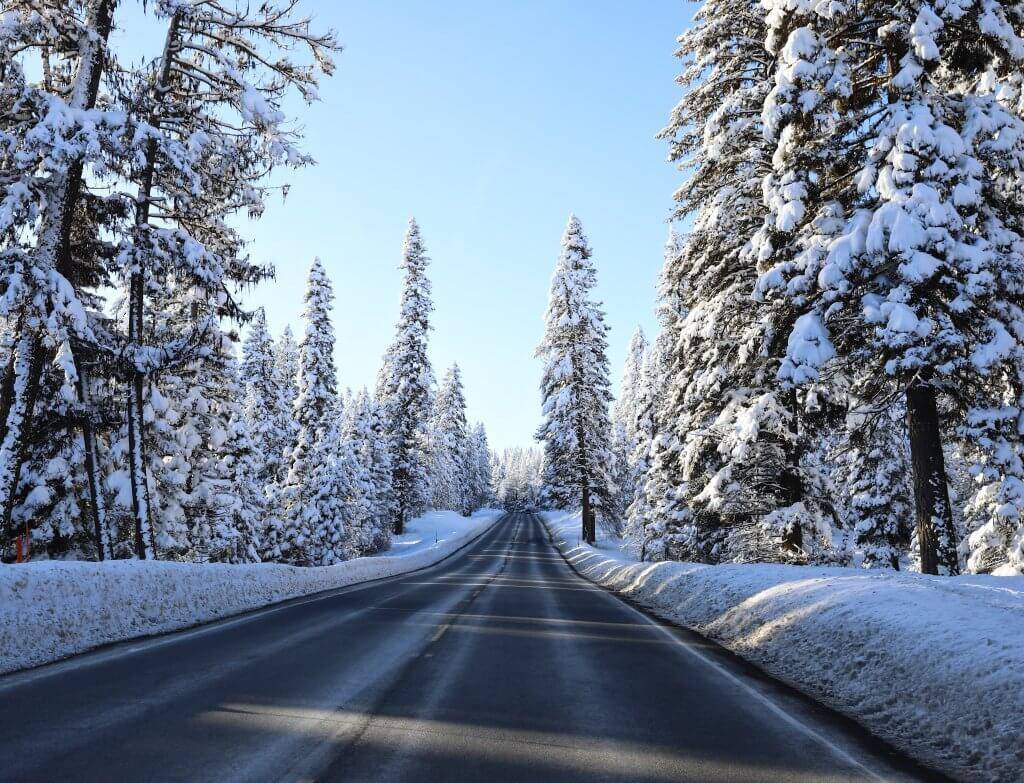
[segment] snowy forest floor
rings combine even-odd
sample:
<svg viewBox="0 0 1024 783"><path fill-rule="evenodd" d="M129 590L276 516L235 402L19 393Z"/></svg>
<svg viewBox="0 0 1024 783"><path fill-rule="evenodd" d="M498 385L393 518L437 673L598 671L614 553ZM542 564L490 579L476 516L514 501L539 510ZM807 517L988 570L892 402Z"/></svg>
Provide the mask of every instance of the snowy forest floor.
<svg viewBox="0 0 1024 783"><path fill-rule="evenodd" d="M454 512L431 512L410 522L404 535L394 537L391 550L327 567L302 568L277 564L238 565L126 560L104 562L42 561L19 565L0 565L0 675L59 660L103 645L192 627L307 595L405 573L433 565L478 537L504 514L500 510L485 509L467 519Z"/></svg>
<svg viewBox="0 0 1024 783"><path fill-rule="evenodd" d="M644 606L662 618L693 629L819 701L856 720L878 736L923 763L965 781L1024 781L1024 577L967 576L951 578L849 568L788 566L765 564L712 566L680 562L642 563L623 550L621 540L601 531L595 546L580 545L580 514L547 511L543 516L555 544L579 574Z"/></svg>

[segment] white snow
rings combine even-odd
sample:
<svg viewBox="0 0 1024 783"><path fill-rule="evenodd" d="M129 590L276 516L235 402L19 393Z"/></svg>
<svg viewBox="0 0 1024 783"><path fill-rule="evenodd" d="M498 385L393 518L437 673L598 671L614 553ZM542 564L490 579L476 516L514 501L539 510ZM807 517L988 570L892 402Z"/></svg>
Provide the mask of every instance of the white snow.
<svg viewBox="0 0 1024 783"><path fill-rule="evenodd" d="M555 543L581 576L643 604L660 616L698 631L773 675L848 716L923 763L965 781L1024 781L1024 577L968 576L950 578L850 568L771 565L708 565L676 562L640 563L621 549L621 541L600 534L595 548L579 544L580 515L549 511L543 516Z"/></svg>
<svg viewBox="0 0 1024 783"><path fill-rule="evenodd" d="M290 599L374 579L393 576L433 565L485 532L504 512L487 508L466 519L453 512L431 512L408 523L406 534L394 537L393 549L379 555L355 559L330 566L305 568L270 563L241 565L126 560L102 562L42 561L0 567L0 674L48 663L109 643L178 630L227 617Z"/></svg>

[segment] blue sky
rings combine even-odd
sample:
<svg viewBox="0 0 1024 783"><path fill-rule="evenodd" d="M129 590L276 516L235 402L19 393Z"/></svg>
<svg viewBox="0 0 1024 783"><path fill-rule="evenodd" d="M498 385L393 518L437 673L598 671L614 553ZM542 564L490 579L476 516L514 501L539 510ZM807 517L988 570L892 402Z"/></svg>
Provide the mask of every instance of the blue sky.
<svg viewBox="0 0 1024 783"><path fill-rule="evenodd" d="M335 29L346 50L337 58L337 74L322 85L320 104L300 107L307 148L320 165L289 176L291 191L284 203L275 198L261 221L243 224L255 258L277 264L277 280L255 290L248 303L265 307L275 336L287 322L299 336L303 282L311 259L318 254L335 282L337 362L342 386L373 385L380 358L392 336L400 289L399 257L403 231L410 215L418 219L430 256L436 308L430 354L439 378L453 360L463 369L470 417L486 424L493 448L530 444L539 418L539 362L533 358L561 233L571 210L579 216L592 243L609 324L614 379L617 383L629 336L638 322L653 332L653 292L679 172L665 160L668 145L654 138L677 100L675 38L688 24L693 7L681 0L519 0L507 4L460 0L304 0L319 24ZM131 24L134 11L126 9L125 28L114 41L129 49L148 39Z"/></svg>

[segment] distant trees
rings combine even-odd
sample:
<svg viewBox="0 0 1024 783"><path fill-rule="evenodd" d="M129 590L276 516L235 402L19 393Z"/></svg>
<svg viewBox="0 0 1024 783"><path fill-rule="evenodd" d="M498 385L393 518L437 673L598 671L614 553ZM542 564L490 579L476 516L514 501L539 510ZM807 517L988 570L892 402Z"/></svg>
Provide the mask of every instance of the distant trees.
<svg viewBox="0 0 1024 783"><path fill-rule="evenodd" d="M538 448L514 447L493 455L491 472L492 476L493 495L505 510L518 510L539 508L543 501L543 474L544 452Z"/></svg>
<svg viewBox="0 0 1024 783"><path fill-rule="evenodd" d="M611 430L608 409L611 400L606 331L601 305L590 297L596 284L596 272L581 224L574 215L569 218L551 283L543 337L536 354L544 361L541 387L543 420L536 437L544 446L544 489L548 502L558 507L576 506L577 501L582 509L583 539L592 543L595 539L597 513L612 514L613 502L609 473L612 465Z"/></svg>

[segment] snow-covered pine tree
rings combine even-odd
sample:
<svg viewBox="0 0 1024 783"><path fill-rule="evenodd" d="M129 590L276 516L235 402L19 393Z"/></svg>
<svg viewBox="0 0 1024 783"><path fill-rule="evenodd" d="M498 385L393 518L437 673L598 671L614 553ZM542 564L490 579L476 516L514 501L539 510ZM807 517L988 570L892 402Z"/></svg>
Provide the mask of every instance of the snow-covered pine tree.
<svg viewBox="0 0 1024 783"><path fill-rule="evenodd" d="M640 479L636 498L628 509L624 536L641 560L664 558L666 522L665 508L676 479L668 434L672 423L667 403L672 368L681 324L686 313L681 296L676 287L683 250L683 238L671 227L665 247L663 265L658 279L656 313L660 330L644 357L642 381L637 400L638 419L637 423L638 445L633 457ZM664 431L667 437L657 437Z"/></svg>
<svg viewBox="0 0 1024 783"><path fill-rule="evenodd" d="M493 455L492 462L493 495L504 509L511 511L537 507L541 501L543 490L543 450L536 448L513 447Z"/></svg>
<svg viewBox="0 0 1024 783"><path fill-rule="evenodd" d="M286 325L274 347L274 366L276 382L280 393L279 405L276 416L280 427L279 438L284 447L282 451L281 470L278 476L278 482L283 481L287 473L286 456L294 444L298 435L298 423L295 416L295 402L298 392L299 349L290 327Z"/></svg>
<svg viewBox="0 0 1024 783"><path fill-rule="evenodd" d="M135 119L134 136L139 151L122 176L135 183L133 227L122 243L121 259L128 290L128 353L131 358L131 377L127 394L129 459L138 556L146 556L145 532L151 524L145 494L145 396L150 377L163 366L187 360L202 344L217 341L217 330L201 319L161 341L145 330L146 299L170 278L204 292L208 305L200 309L204 315L245 319L229 284L251 284L271 274L246 260L241 239L225 220L242 209L252 216L261 215L267 191L265 176L278 165L297 167L311 162L297 147L297 135L288 125L280 104L291 91L308 101L315 99L318 75L332 70L329 52L337 47L332 36L311 33L308 20L294 15L295 3L270 1L246 8L217 0L202 3L156 0L152 12L167 24L163 52L150 69L126 81L124 100L143 116ZM308 63L296 63L292 57L297 49L304 49Z"/></svg>
<svg viewBox="0 0 1024 783"><path fill-rule="evenodd" d="M469 508L471 512L486 506L491 502L493 477L491 467L492 457L485 428L482 423L477 423L470 431L469 438L470 442L469 501Z"/></svg>
<svg viewBox="0 0 1024 783"><path fill-rule="evenodd" d="M260 561L261 531L266 505L259 473L261 453L256 450L250 438L242 408L243 391L238 376L238 364L232 344L225 337L216 356L210 361L195 364L197 369L191 380L192 392L200 402L197 415L186 417L186 423L199 438L187 444L191 447L190 471L188 482L191 503L186 511L190 528L190 556L206 561L249 563Z"/></svg>
<svg viewBox="0 0 1024 783"><path fill-rule="evenodd" d="M458 511L466 516L471 510L471 471L472 463L466 417L466 405L460 371L457 364L453 364L445 375L434 402L430 425L431 439L433 505L435 509Z"/></svg>
<svg viewBox="0 0 1024 783"><path fill-rule="evenodd" d="M866 568L899 568L902 557L909 549L910 544L908 523L913 514L913 501L910 493L907 439L901 410L897 407L884 408L873 416L858 411L848 416L845 443L849 450L841 462L842 489L847 505L847 524L850 534L851 565Z"/></svg>
<svg viewBox="0 0 1024 783"><path fill-rule="evenodd" d="M352 508L346 516L350 521L349 545L354 557L369 554L386 549L390 542L393 510L390 486L391 476L390 461L385 432L379 406L365 388L354 395L345 410L342 437L353 464L353 487Z"/></svg>
<svg viewBox="0 0 1024 783"><path fill-rule="evenodd" d="M411 219L404 239L401 266L404 272L400 311L395 338L388 350L378 380L377 398L381 405L388 432L392 461L392 490L395 501L393 532L401 535L408 520L425 512L430 499L429 468L429 428L433 374L427 353L430 313L433 308L430 282L426 274L429 261L416 220Z"/></svg>
<svg viewBox="0 0 1024 783"><path fill-rule="evenodd" d="M639 403L642 392L644 359L648 349L647 341L642 329L638 326L631 337L627 350L619 394L612 409L612 436L614 504L613 523L617 532L621 532L625 524L628 509L635 499L642 480L636 461L640 437L639 426Z"/></svg>
<svg viewBox="0 0 1024 783"><path fill-rule="evenodd" d="M608 409L611 398L607 349L607 329L600 304L590 297L596 284L596 270L580 221L571 214L562 241L562 249L553 274L545 320L545 334L536 352L544 364L541 385L544 420L537 432L537 438L545 448L545 489L550 502L559 507L582 507L582 539L595 542L597 513L607 516L613 505L609 480L612 458L610 446L611 428Z"/></svg>
<svg viewBox="0 0 1024 783"><path fill-rule="evenodd" d="M393 477L392 459L388 429L383 407L375 397L369 396L367 401L368 441L371 469L371 479L374 495L372 506L374 535L371 551L376 552L388 549L391 544L394 520L397 513L397 503L392 485Z"/></svg>
<svg viewBox="0 0 1024 783"><path fill-rule="evenodd" d="M96 108L104 67L113 60L107 49L116 0L75 0L60 10L44 0L25 0L5 12L0 47L0 128L5 184L0 219L0 233L5 239L2 252L3 282L0 316L8 325L11 345L0 385L0 501L3 505L0 526L0 556L10 557L13 538L12 514L19 498L33 494L18 491L31 437L44 436L41 410L37 410L45 369L52 366L60 376L58 392L67 408L76 408L83 441L80 451L89 495L89 509L98 557L109 555L109 541L103 521L93 428L95 411L87 395L91 385L85 363L110 355L109 336L95 329L82 298L82 286L97 283L97 268L80 267L72 250L75 222L80 218L86 197L94 196L84 182L87 169L101 177L106 169L105 157L123 148L124 114ZM37 51L44 62L43 80L34 84L26 75L23 57ZM91 198L93 206L105 203L102 197ZM51 57L57 62L57 69L49 69Z"/></svg>
<svg viewBox="0 0 1024 783"><path fill-rule="evenodd" d="M758 271L748 252L749 239L765 221L760 182L771 166L759 115L769 87L772 59L763 46L766 28L760 3L733 4L711 0L702 7L694 27L680 38L684 70L679 82L687 89L661 136L672 141L671 157L691 174L676 195L679 217L694 214L693 228L665 272L664 286L686 314L671 327L679 335L671 356L670 382L654 418L660 423L653 441L644 502L633 512L651 516L639 544L643 557L708 561L774 559L816 560L830 544L831 527L811 502L798 420L808 402L779 387L775 374L781 352L775 337L774 314L750 301Z"/></svg>
<svg viewBox="0 0 1024 783"><path fill-rule="evenodd" d="M923 572L956 574L960 568L942 441L958 424L989 459L982 462L983 484L1009 493L986 509L991 523L1019 518L1018 433L1005 438L1007 418L995 412L1018 405L1019 356L1020 298L1023 283L1019 199L1007 196L1005 170L1018 170L1024 139L1020 117L979 86L1020 69L1024 46L1008 20L1016 12L1003 3L976 1L947 8L920 2L868 2L820 13L808 6L768 5L769 50L779 56L780 68L763 114L774 149L772 176L765 190L770 215L756 245L764 266L758 292L782 311L789 307L787 360L780 371L783 382L798 388L816 380L827 364L848 365L855 376L876 380L875 391L865 390L865 403L877 405L893 383L905 395L921 565ZM988 549L990 539L983 534L975 543Z"/></svg>
<svg viewBox="0 0 1024 783"><path fill-rule="evenodd" d="M259 479L263 488L273 485L282 474L285 453L290 448L294 417L290 408L286 408L286 395L281 386L275 355L276 351L273 341L267 329L264 311L260 307L249 324L249 330L243 345L242 378L245 385L245 415L250 435L262 455L259 465ZM294 396L288 396L288 405L294 402Z"/></svg>
<svg viewBox="0 0 1024 783"><path fill-rule="evenodd" d="M374 506L376 498L376 488L373 482L372 426L369 395L364 389L351 398L343 410L341 437L343 451L351 466L352 493L346 515L348 526L348 544L350 555L356 557L372 552L377 537L375 527Z"/></svg>
<svg viewBox="0 0 1024 783"><path fill-rule="evenodd" d="M227 373L235 373L232 395L227 399L230 404L225 410L228 414L226 436L218 451L218 456L224 461L231 491L227 498L231 527L236 533L231 546L224 554L224 560L235 563L253 563L262 561L261 552L267 548L263 533L266 527L268 506L263 481L263 461L265 453L250 431L244 408L237 400L242 391L234 365L234 357L231 355Z"/></svg>
<svg viewBox="0 0 1024 783"><path fill-rule="evenodd" d="M340 483L339 444L337 379L333 356L335 338L330 315L334 298L330 281L318 257L310 267L304 301L305 334L299 347L298 395L293 406L298 424L298 437L288 456L288 474L276 496L283 529L279 548L286 562L301 565L313 565L342 559L344 544L339 499L332 496Z"/></svg>

